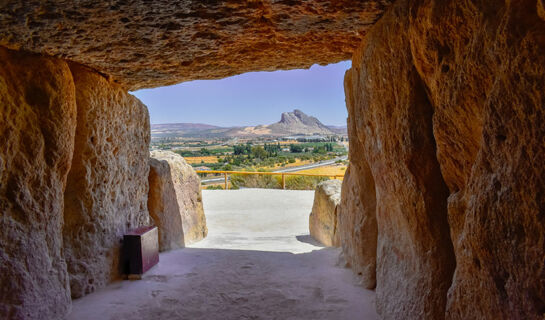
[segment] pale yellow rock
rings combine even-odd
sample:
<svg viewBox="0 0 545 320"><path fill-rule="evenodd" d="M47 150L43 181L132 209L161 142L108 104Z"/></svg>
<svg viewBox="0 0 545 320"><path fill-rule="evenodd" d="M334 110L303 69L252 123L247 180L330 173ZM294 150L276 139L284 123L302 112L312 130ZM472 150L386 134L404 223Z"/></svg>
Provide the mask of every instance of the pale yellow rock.
<svg viewBox="0 0 545 320"><path fill-rule="evenodd" d="M349 116L347 122L348 133L351 138L349 150L349 165L344 176L341 194L341 202L338 207L338 222L337 229L342 249L341 261L344 261L345 265L352 268L355 274L359 276L363 286L369 289L375 288L376 284L377 223L376 218L376 195L375 184L362 143L358 137L358 128L355 116L355 97L352 84L352 72L348 71L345 75L345 94Z"/></svg>
<svg viewBox="0 0 545 320"><path fill-rule="evenodd" d="M193 243L206 237L207 233L206 220L203 208L200 186L200 179L196 173L183 157L173 152L156 150L151 152L150 193L148 205L150 214L159 228L161 250L165 250ZM182 230L179 229L181 221Z"/></svg>
<svg viewBox="0 0 545 320"><path fill-rule="evenodd" d="M357 127L357 132L351 131L350 141L359 140L362 145L361 155L357 158L367 162L375 184L376 195L377 243L376 278L376 304L378 313L385 319L442 319L445 313L447 296L456 264L447 219L447 205L448 189L442 177L436 153L432 119L434 107L428 99L426 90L414 66L409 39L410 7L409 1L401 0L396 2L373 28L354 57L352 67L344 85L350 86L351 98L346 101L351 104L349 109Z"/></svg>
<svg viewBox="0 0 545 320"><path fill-rule="evenodd" d="M437 146L436 154L441 168L441 173L449 187L448 216L456 258L456 269L448 292L446 318L459 320L472 319L520 319L543 320L545 313L545 132L545 54L545 22L542 15L543 1L539 0L537 14L534 0L519 3L507 1L466 2L433 0L414 4L410 11L412 22L409 29L413 60L434 107L433 132Z"/></svg>
<svg viewBox="0 0 545 320"><path fill-rule="evenodd" d="M76 103L74 87L69 67L63 60L0 49L0 319L62 319L70 309L70 294L66 264L62 253L63 195L72 157L76 124Z"/></svg>
<svg viewBox="0 0 545 320"><path fill-rule="evenodd" d="M520 3L501 1L431 1L401 0L396 2L371 30L353 59L353 65L346 82L352 97L346 101L354 106L349 114L357 123L356 134L350 132L350 141L360 141L375 182L378 235L377 250L377 309L384 319L522 319L542 320L545 312L545 241L544 233L545 173L543 162L545 156L544 107L545 66L545 23L536 12L535 1Z"/></svg>
<svg viewBox="0 0 545 320"><path fill-rule="evenodd" d="M169 163L165 160L159 160L154 158L150 158L149 186L148 205L148 210L153 221L158 228L159 242L159 251L165 251L183 247L185 246L184 237L184 232L182 224L182 217L177 199L176 193Z"/></svg>
<svg viewBox="0 0 545 320"><path fill-rule="evenodd" d="M310 235L315 239L327 246L332 246L336 247L340 245L339 240L339 236L337 233L337 207L340 202L341 196L341 190L342 182L339 180L328 180L318 184L315 190L314 201L312 211L309 217L309 223Z"/></svg>
<svg viewBox="0 0 545 320"><path fill-rule="evenodd" d="M64 250L69 272L72 297L77 298L89 293L115 279L121 276L120 253L122 236L129 229L150 224L147 206L150 132L149 118L146 106L119 86L110 82L99 74L85 67L75 64L70 65L75 84L77 105L77 125L74 155L65 194Z"/></svg>

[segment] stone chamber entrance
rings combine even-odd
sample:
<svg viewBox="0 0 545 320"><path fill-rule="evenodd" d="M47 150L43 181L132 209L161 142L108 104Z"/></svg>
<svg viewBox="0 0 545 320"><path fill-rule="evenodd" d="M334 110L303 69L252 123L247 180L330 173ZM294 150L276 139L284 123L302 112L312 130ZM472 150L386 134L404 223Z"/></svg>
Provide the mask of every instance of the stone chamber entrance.
<svg viewBox="0 0 545 320"><path fill-rule="evenodd" d="M101 305L99 290L115 297L115 281L120 278L119 254L121 237L126 230L149 224L148 195L150 125L147 107L127 92L198 79L217 79L250 71L291 69L352 59L344 80L350 142L350 164L343 183L339 225L342 255L366 288L374 289L374 307L380 319L543 319L545 312L545 129L545 3L541 0L504 1L376 0L354 1L123 1L79 2L6 0L0 6L0 319L63 319L83 310L84 300ZM175 251L164 254L164 259L182 267L178 273L158 268L142 281L121 284L120 289L150 285L150 296L133 296L152 302L152 310L175 319L179 310L202 313L192 304L196 286L205 294L218 292L230 304L262 305L255 299L266 293L276 301L262 306L272 317L290 316L282 312L292 306L301 318L311 300L321 302L315 317L325 319L342 305L364 319L368 295L363 293L358 307L352 295L340 297L339 290L367 292L346 282L346 269L322 284L328 290L315 290L317 280L309 278L307 257L316 255L328 263L338 254L327 248L308 253L279 253L255 250L237 251L238 261L225 258L229 248L215 248L212 236L205 248L190 247L178 258ZM255 295L249 301L223 287L236 275L279 272L277 254L301 268L264 288L253 288ZM187 279L189 293L176 298L168 284ZM234 309L223 310L217 297L209 302L212 310L251 317L252 313ZM206 274L223 272L225 276L212 285ZM289 291L299 279L309 285L302 291ZM230 271L215 269L218 263L233 263ZM201 273L192 270L196 262L204 266ZM125 302L113 297L112 303Z"/></svg>

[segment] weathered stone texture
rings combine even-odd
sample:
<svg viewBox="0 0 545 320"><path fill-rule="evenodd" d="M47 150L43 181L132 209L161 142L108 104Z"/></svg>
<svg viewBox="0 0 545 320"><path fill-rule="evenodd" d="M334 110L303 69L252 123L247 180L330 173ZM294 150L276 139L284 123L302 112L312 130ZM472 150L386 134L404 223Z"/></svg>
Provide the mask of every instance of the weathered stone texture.
<svg viewBox="0 0 545 320"><path fill-rule="evenodd" d="M543 319L545 313L545 121L545 22L537 16L543 1L533 1L506 2L502 1L465 2L447 1L432 1L413 5L410 32L415 64L428 89L430 99L434 106L434 132L438 147L437 153L443 175L451 193L448 202L449 219L456 255L457 267L448 298L447 319Z"/></svg>
<svg viewBox="0 0 545 320"><path fill-rule="evenodd" d="M407 31L409 24L407 1L398 1L371 30L353 59L353 66L346 78L352 97L348 101L357 126L357 136L351 136L351 141L358 139L363 145L363 150L375 182L376 194L376 216L378 229L377 252L377 310L384 319L440 319L444 317L447 291L450 285L455 265L454 255L447 220L447 204L448 189L442 178L436 156L432 128L433 108L427 97L425 88L413 64Z"/></svg>
<svg viewBox="0 0 545 320"><path fill-rule="evenodd" d="M539 17L543 3L534 1L513 2L493 1L402 1L398 2L373 28L354 57L352 70L347 74L347 103L356 105L350 116L356 119L357 133L351 132L351 143L357 139L363 143L366 157L376 184L378 236L377 271L377 308L383 317L389 319L542 319L545 313L545 168L542 163L545 158L545 92L545 22ZM452 276L452 249L455 255L456 269ZM449 228L454 248L449 246Z"/></svg>
<svg viewBox="0 0 545 320"><path fill-rule="evenodd" d="M545 0L537 0L537 12L539 17L545 20Z"/></svg>
<svg viewBox="0 0 545 320"><path fill-rule="evenodd" d="M158 229L159 235L159 250L164 251L185 247L182 218L177 200L170 167L168 162L150 158L149 184L148 205L149 214Z"/></svg>
<svg viewBox="0 0 545 320"><path fill-rule="evenodd" d="M350 163L345 174L342 186L341 201L338 207L338 221L337 230L342 248L342 258L348 267L352 268L355 274L359 275L363 286L370 289L375 288L376 284L376 262L377 240L376 201L375 183L368 164L362 144L358 138L356 122L354 116L353 88L351 84L351 72L346 72L345 84L347 105L349 116L348 121L348 132L351 138L349 152Z"/></svg>
<svg viewBox="0 0 545 320"><path fill-rule="evenodd" d="M63 230L65 249L65 255L68 267L72 297L78 298L120 276L120 243L122 236L127 229L150 224L147 207L150 129L147 108L137 99L95 72L76 64L70 64L76 90L77 110L77 124L73 162L68 178L65 196L65 225Z"/></svg>
<svg viewBox="0 0 545 320"><path fill-rule="evenodd" d="M84 64L108 75L129 89L166 85L194 79L220 78L250 71L306 68L316 63L325 64L350 59L361 38L392 1L388 0L331 0L321 1L309 0L293 1L289 0L219 1L96 1L76 2L57 0L50 1L28 0L24 1L8 0L0 3L0 45L59 56Z"/></svg>
<svg viewBox="0 0 545 320"><path fill-rule="evenodd" d="M340 202L342 181L334 179L325 181L318 184L315 190L313 206L309 218L309 225L310 235L315 239L327 246L332 246L336 247L340 246L339 236L337 233L337 207Z"/></svg>
<svg viewBox="0 0 545 320"><path fill-rule="evenodd" d="M150 194L148 202L148 207L152 217L159 229L161 251L193 243L207 237L206 217L204 213L200 185L200 179L196 173L183 157L173 152L156 150L151 152L150 169Z"/></svg>
<svg viewBox="0 0 545 320"><path fill-rule="evenodd" d="M0 48L0 246L0 319L62 319L70 307L70 297L66 264L62 254L63 193L72 156L76 121L75 91L68 65L61 60L16 52Z"/></svg>

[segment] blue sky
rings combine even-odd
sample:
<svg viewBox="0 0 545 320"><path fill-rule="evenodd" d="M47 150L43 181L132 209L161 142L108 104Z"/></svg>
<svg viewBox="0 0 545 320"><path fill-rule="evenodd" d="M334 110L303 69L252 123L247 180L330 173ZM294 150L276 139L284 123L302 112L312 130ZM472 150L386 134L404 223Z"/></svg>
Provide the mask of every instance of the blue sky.
<svg viewBox="0 0 545 320"><path fill-rule="evenodd" d="M308 114L315 116L322 122L329 125L346 125L347 110L346 112L343 84L344 73L351 65L350 60L326 66L315 65L308 69L268 72L252 72L218 80L204 80L192 81L166 87L140 90L131 92L149 107L151 124L184 122L195 123L203 123L221 126L244 126L273 123L279 121L281 113L295 109L299 109Z"/></svg>

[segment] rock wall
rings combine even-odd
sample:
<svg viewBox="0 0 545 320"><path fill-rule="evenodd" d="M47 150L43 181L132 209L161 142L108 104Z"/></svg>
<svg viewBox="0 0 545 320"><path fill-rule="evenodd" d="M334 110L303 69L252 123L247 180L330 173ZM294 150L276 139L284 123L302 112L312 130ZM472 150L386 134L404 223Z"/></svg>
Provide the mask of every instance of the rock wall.
<svg viewBox="0 0 545 320"><path fill-rule="evenodd" d="M339 180L327 180L318 184L315 190L313 206L309 218L309 227L310 235L321 243L327 246L332 246L336 247L340 246L340 242L339 235L337 231L337 222L338 218L337 207L340 203L342 182Z"/></svg>
<svg viewBox="0 0 545 320"><path fill-rule="evenodd" d="M196 173L183 157L173 152L156 150L151 152L150 168L150 194L148 202L148 207L151 215L159 229L161 250L167 250L181 245L194 243L206 237L208 231L204 212L200 187L200 179ZM162 190L168 192L160 194ZM181 222L182 231L178 222Z"/></svg>
<svg viewBox="0 0 545 320"><path fill-rule="evenodd" d="M358 138L358 129L354 116L354 96L351 85L352 81L350 72L347 72L345 82L345 93L349 115L347 125L350 138L349 158L350 162L345 175L342 186L341 201L338 207L338 223L337 230L342 248L342 259L347 267L351 267L360 278L363 286L369 289L375 288L376 284L377 223L376 218L376 194L374 180L366 158L362 142Z"/></svg>
<svg viewBox="0 0 545 320"><path fill-rule="evenodd" d="M70 68L74 79L78 112L74 156L68 179L65 196L64 228L63 232L65 248L64 252L68 267L72 297L77 298L89 293L120 276L119 255L122 236L127 229L150 224L147 207L150 129L147 108L137 99L117 85L113 84L99 74L77 64L71 64Z"/></svg>
<svg viewBox="0 0 545 320"><path fill-rule="evenodd" d="M542 89L545 85L545 22L538 16L543 2L402 0L397 2L372 29L354 56L352 69L348 72L345 84L352 97L346 99L358 130L350 132L351 141L360 141L375 183L378 232L377 261L377 309L384 319L542 319L545 313L545 174L543 163L545 156L545 94ZM361 200L352 195L354 206Z"/></svg>
<svg viewBox="0 0 545 320"><path fill-rule="evenodd" d="M427 97L425 88L413 64L407 33L409 18L407 14L408 4L401 0L374 27L367 37L365 43L355 55L352 68L346 82L352 92L353 114L358 127L356 139L362 142L363 150L374 178L376 190L376 215L378 231L377 246L377 310L384 319L439 319L444 317L447 291L450 285L455 265L453 250L448 227L446 203L448 190L442 178L435 152L432 125L433 108Z"/></svg>
<svg viewBox="0 0 545 320"><path fill-rule="evenodd" d="M326 64L350 59L361 38L393 0L307 0L197 1L170 1L166 0L146 1L88 1L84 3L54 0L45 3L40 0L6 0L0 3L0 45L8 47L59 56L91 67L108 75L115 81L132 90L155 86L162 86L197 79L220 78L251 71L306 68L316 63Z"/></svg>
<svg viewBox="0 0 545 320"><path fill-rule="evenodd" d="M76 123L76 108L74 87L68 65L61 60L6 50L0 47L0 236L0 319L62 319L70 308L70 297L66 264L62 254L63 194L73 152Z"/></svg>
<svg viewBox="0 0 545 320"><path fill-rule="evenodd" d="M435 111L433 122L438 149L437 155L445 181L449 187L448 211L457 264L455 275L448 296L447 319L542 319L545 315L545 133L545 37L545 23L538 15L542 1L530 1L508 2L500 1L448 2L432 1L413 5L409 32L415 65L426 86Z"/></svg>

